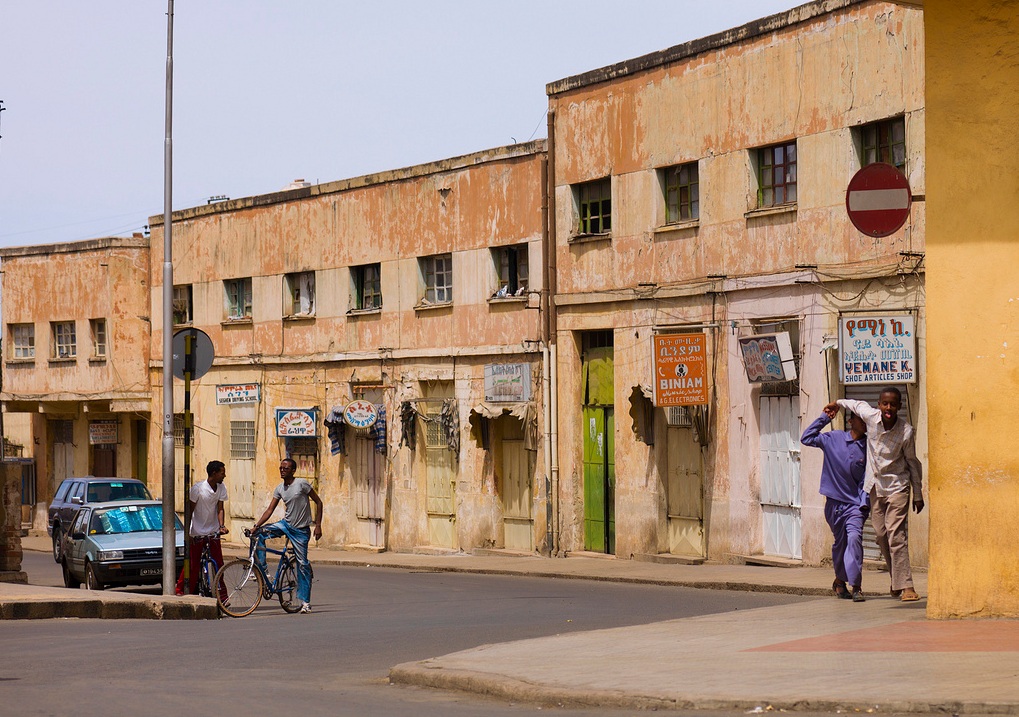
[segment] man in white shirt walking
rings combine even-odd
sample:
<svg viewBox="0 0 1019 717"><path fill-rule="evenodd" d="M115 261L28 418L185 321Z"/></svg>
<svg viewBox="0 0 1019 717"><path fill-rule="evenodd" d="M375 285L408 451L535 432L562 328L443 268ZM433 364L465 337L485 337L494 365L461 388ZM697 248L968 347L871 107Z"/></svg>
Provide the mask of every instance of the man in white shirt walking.
<svg viewBox="0 0 1019 717"><path fill-rule="evenodd" d="M904 601L917 601L920 597L914 590L908 551L907 523L911 494L913 508L918 513L924 509L922 494L922 467L916 456L914 429L907 421L897 416L901 406L901 392L896 387L886 387L880 392L877 409L862 400L842 399L827 405L825 411L844 408L861 417L867 425L867 466L864 490L870 494L871 514L878 545L891 573L891 595Z"/></svg>

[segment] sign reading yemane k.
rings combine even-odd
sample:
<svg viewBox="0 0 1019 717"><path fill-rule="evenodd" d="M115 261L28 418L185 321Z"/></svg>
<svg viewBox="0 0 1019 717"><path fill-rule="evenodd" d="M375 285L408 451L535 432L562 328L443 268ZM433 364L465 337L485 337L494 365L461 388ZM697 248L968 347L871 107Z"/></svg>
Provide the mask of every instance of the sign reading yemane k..
<svg viewBox="0 0 1019 717"><path fill-rule="evenodd" d="M875 384L915 383L917 379L915 321L911 314L894 315L842 316L839 320L839 353L842 382L847 385Z"/></svg>

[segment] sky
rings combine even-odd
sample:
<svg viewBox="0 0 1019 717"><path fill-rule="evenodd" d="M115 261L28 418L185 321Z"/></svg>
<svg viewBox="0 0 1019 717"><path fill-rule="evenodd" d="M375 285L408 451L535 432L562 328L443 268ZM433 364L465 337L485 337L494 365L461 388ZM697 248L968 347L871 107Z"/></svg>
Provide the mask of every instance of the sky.
<svg viewBox="0 0 1019 717"><path fill-rule="evenodd" d="M172 198L175 211L204 204L213 196L236 198L275 192L299 177L316 184L414 165L547 136L545 84L722 31L802 4L792 0L372 0L175 0L173 26ZM38 245L142 232L150 216L163 213L168 3L164 0L35 0L2 2L0 16L0 247Z"/></svg>

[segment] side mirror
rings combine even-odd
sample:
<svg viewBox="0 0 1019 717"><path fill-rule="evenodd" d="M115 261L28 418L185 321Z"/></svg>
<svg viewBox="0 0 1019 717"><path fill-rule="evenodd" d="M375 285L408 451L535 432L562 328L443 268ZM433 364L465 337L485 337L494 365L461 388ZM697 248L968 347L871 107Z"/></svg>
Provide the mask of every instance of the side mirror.
<svg viewBox="0 0 1019 717"><path fill-rule="evenodd" d="M78 505L82 505L84 502L83 498L80 496L74 496L71 498L71 502Z"/></svg>
<svg viewBox="0 0 1019 717"><path fill-rule="evenodd" d="M72 533L70 537L73 539L78 540L84 539L86 537L84 532L76 532Z"/></svg>

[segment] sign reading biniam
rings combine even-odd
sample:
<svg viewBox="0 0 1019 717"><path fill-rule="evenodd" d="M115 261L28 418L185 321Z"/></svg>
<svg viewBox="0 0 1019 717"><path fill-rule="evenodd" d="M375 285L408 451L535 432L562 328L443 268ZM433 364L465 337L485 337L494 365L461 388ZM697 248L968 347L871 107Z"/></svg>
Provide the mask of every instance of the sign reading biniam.
<svg viewBox="0 0 1019 717"><path fill-rule="evenodd" d="M861 168L851 179L846 192L846 206L850 220L859 231L871 237L883 237L895 233L909 217L912 197L908 179L894 166L883 163L874 163Z"/></svg>

